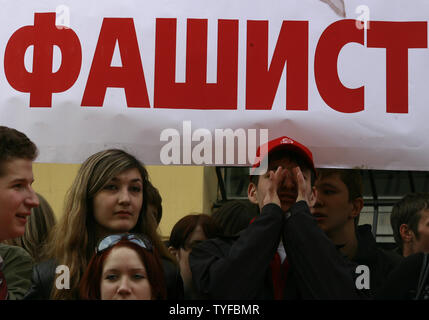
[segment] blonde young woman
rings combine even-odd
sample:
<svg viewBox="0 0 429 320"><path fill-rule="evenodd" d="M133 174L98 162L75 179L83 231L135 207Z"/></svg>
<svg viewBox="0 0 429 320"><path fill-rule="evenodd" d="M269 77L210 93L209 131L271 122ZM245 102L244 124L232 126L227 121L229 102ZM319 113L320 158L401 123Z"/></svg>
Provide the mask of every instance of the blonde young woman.
<svg viewBox="0 0 429 320"><path fill-rule="evenodd" d="M96 153L88 158L82 165L66 197L64 213L48 238L45 255L48 260L36 266L33 273L33 285L26 299L77 299L79 291L79 283L99 240L110 234L117 234L127 232L138 233L146 235L162 258L162 263L166 280L168 299L183 298L183 285L178 267L173 263L174 259L169 253L156 231L156 225L154 219L147 215L147 196L148 174L144 166L136 158L122 150L111 149ZM57 284L65 281L56 281L56 267L60 265L66 266L69 270L69 289ZM59 276L64 276L62 271Z"/></svg>

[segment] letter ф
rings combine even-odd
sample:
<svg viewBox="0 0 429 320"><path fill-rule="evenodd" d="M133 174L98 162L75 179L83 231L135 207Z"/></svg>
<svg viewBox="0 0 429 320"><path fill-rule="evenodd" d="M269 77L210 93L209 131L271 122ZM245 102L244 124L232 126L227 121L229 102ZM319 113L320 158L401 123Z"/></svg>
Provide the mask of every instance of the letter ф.
<svg viewBox="0 0 429 320"><path fill-rule="evenodd" d="M51 107L52 93L65 91L71 87L77 79L80 71L82 56L81 47L79 39L73 30L68 28L57 28L55 25L56 13L35 13L34 18L34 26L26 26L19 29L12 35L7 44L4 57L4 66L6 78L11 86L18 91L30 93L30 107ZM24 62L24 58L27 48L32 45L34 46L33 55L33 67L31 73L27 71ZM53 48L55 44L61 51L61 64L57 72L52 73L53 57Z"/></svg>

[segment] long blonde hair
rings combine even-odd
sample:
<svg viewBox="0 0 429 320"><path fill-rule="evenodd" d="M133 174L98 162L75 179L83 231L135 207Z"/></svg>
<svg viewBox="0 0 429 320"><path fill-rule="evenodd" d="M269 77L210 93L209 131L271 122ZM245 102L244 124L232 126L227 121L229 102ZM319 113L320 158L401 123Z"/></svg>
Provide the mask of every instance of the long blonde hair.
<svg viewBox="0 0 429 320"><path fill-rule="evenodd" d="M96 223L93 212L93 199L98 192L117 175L126 170L135 168L139 170L143 181L143 204L135 227L129 232L146 234L162 257L174 261L157 232L155 222L147 214L147 194L148 174L143 164L133 156L120 149L109 149L90 156L81 166L73 183L66 196L64 206L64 212L59 222L53 229L49 237L46 255L54 259L57 264L69 266L70 274L70 290L60 289L53 286L51 294L51 299L73 299L78 297L79 282L93 254L98 240L96 236Z"/></svg>

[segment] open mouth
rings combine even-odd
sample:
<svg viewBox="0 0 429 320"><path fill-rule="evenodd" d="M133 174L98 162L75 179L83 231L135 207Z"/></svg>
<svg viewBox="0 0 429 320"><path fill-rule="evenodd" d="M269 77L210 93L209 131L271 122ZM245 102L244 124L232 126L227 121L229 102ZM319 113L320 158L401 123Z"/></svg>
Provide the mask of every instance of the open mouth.
<svg viewBox="0 0 429 320"><path fill-rule="evenodd" d="M27 221L27 217L31 214L30 213L26 214L28 213L23 213L21 214L16 214L15 216L22 221L25 222Z"/></svg>
<svg viewBox="0 0 429 320"><path fill-rule="evenodd" d="M288 194L278 194L279 198L282 203L284 202L285 203L295 202L297 197L296 195Z"/></svg>

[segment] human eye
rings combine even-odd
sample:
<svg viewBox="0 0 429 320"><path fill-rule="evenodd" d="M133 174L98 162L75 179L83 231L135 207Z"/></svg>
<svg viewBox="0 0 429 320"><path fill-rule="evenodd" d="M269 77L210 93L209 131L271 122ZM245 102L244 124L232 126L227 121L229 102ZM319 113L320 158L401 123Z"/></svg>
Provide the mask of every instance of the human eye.
<svg viewBox="0 0 429 320"><path fill-rule="evenodd" d="M323 194L328 195L332 195L336 194L336 190L332 189L323 189L322 192Z"/></svg>
<svg viewBox="0 0 429 320"><path fill-rule="evenodd" d="M17 183L13 185L12 188L19 190L20 189L24 188L24 184L20 183Z"/></svg>
<svg viewBox="0 0 429 320"><path fill-rule="evenodd" d="M117 190L117 186L115 184L111 183L109 184L106 185L106 187L105 185L103 189L106 190L112 191Z"/></svg>
<svg viewBox="0 0 429 320"><path fill-rule="evenodd" d="M138 280L144 279L145 278L144 274L140 273L136 273L133 275L133 279Z"/></svg>
<svg viewBox="0 0 429 320"><path fill-rule="evenodd" d="M105 277L106 280L114 282L112 281L114 281L118 279L118 276L115 274L107 274Z"/></svg>
<svg viewBox="0 0 429 320"><path fill-rule="evenodd" d="M139 193L143 190L142 189L140 186L136 185L137 186L131 186L130 189L132 192Z"/></svg>

